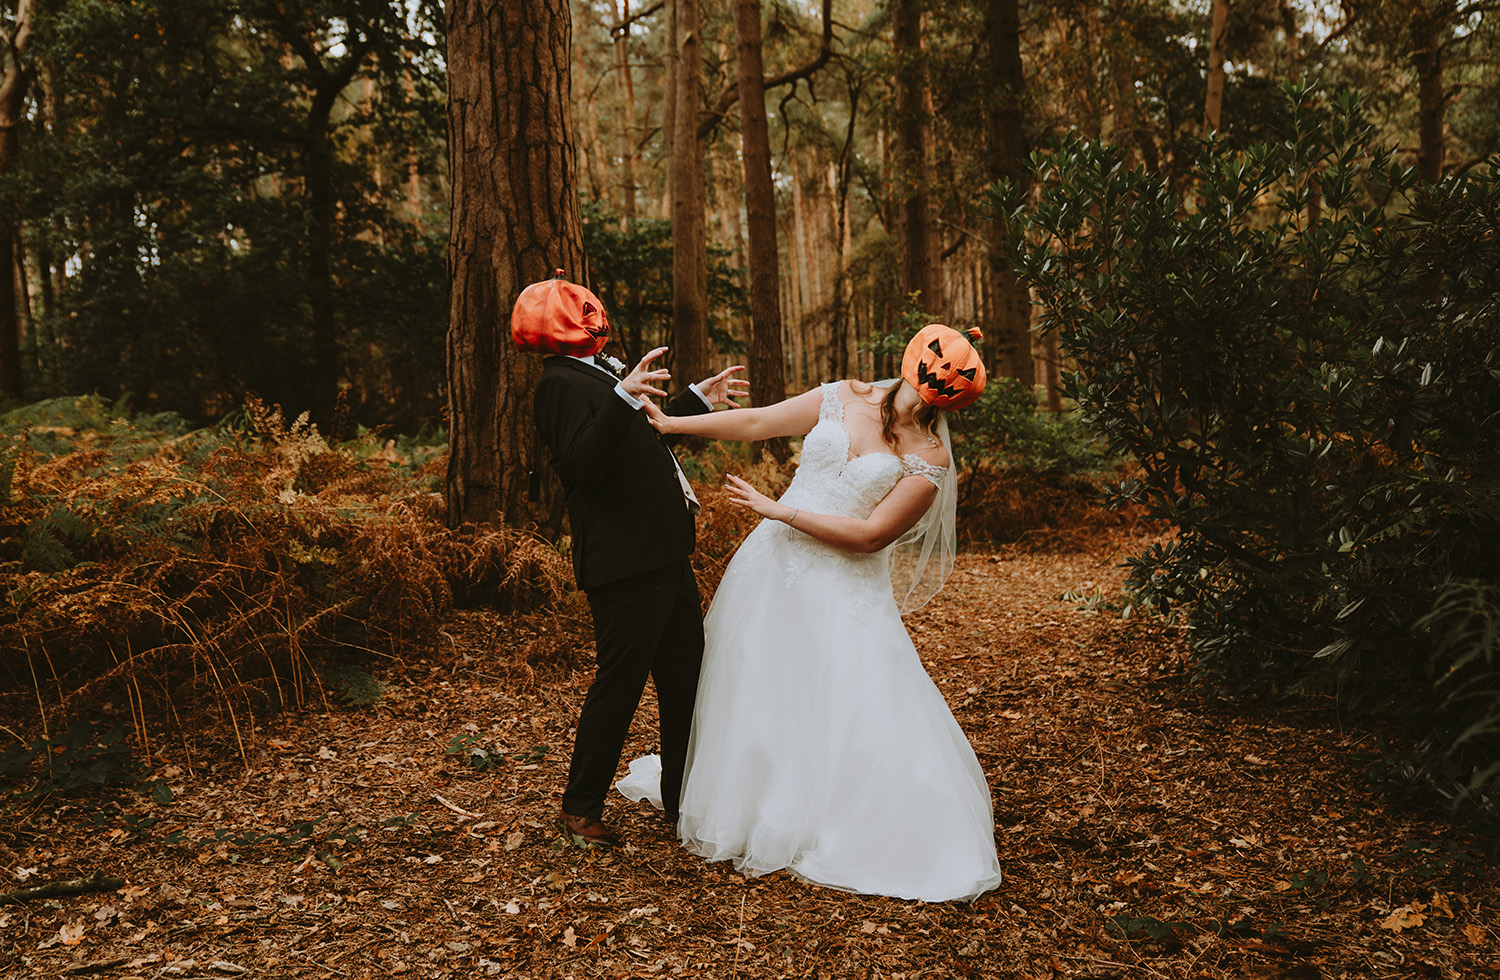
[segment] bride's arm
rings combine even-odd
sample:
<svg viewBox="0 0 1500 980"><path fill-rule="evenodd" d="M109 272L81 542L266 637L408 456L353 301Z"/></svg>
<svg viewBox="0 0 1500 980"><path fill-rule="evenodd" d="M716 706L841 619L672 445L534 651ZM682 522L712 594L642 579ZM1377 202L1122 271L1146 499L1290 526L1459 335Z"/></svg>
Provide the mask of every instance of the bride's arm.
<svg viewBox="0 0 1500 980"><path fill-rule="evenodd" d="M645 402L650 423L664 434L679 434L737 441L756 441L779 437L807 434L817 422L822 398L821 389L815 388L800 395L769 406L757 408L739 408L691 416L668 415L650 402Z"/></svg>
<svg viewBox="0 0 1500 980"><path fill-rule="evenodd" d="M780 521L833 547L861 553L875 553L888 546L917 523L929 508L937 494L937 487L925 477L914 474L901 479L865 520L820 514L798 509L765 496L744 480L732 475L726 475L726 488L734 502L747 507L764 517Z"/></svg>

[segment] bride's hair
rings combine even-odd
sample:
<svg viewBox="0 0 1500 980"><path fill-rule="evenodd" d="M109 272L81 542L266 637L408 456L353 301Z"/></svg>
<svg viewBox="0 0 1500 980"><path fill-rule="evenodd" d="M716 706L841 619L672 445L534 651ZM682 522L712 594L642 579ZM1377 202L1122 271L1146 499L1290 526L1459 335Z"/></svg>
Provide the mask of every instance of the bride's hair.
<svg viewBox="0 0 1500 980"><path fill-rule="evenodd" d="M904 382L900 380L887 388L880 402L879 411L882 438L891 448L899 451L900 447L895 432L896 419L895 410L895 399ZM924 401L920 401L914 413L914 419L919 429L931 437L936 438L936 429L941 410ZM857 395L867 395L875 386L858 381L851 381L851 387Z"/></svg>

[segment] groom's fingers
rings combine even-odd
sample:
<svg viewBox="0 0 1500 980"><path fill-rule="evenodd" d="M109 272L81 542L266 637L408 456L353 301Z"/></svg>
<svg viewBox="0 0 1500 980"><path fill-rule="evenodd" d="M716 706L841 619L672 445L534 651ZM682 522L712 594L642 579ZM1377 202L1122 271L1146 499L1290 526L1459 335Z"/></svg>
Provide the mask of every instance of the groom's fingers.
<svg viewBox="0 0 1500 980"><path fill-rule="evenodd" d="M635 369L636 372L641 372L646 370L650 362L664 354L670 348L663 346L651 350L639 361Z"/></svg>

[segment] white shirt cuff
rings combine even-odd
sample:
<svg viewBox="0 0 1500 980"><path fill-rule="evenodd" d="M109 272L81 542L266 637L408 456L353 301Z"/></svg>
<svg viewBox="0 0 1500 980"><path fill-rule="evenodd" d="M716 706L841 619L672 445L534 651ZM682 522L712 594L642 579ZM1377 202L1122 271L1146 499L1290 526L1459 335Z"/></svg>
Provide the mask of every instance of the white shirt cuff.
<svg viewBox="0 0 1500 980"><path fill-rule="evenodd" d="M640 410L643 406L643 402L626 392L623 386L623 382L617 382L614 390L616 394L635 410Z"/></svg>
<svg viewBox="0 0 1500 980"><path fill-rule="evenodd" d="M711 412L714 407L712 402L707 398L700 389L697 383L691 383L688 388L701 399Z"/></svg>

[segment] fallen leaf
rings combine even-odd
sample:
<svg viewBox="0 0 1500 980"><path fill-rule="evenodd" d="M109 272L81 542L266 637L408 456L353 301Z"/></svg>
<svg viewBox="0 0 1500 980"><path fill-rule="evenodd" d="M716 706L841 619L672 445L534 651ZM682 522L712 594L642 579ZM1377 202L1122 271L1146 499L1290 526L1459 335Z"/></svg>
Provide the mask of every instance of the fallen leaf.
<svg viewBox="0 0 1500 980"><path fill-rule="evenodd" d="M1420 927L1426 919L1420 911L1415 911L1410 907L1404 906L1394 911L1379 924L1380 928L1399 934L1405 929Z"/></svg>
<svg viewBox="0 0 1500 980"><path fill-rule="evenodd" d="M1481 925L1471 923L1465 924L1462 928L1462 932L1471 944L1478 946L1485 945L1487 941L1487 930Z"/></svg>
<svg viewBox="0 0 1500 980"><path fill-rule="evenodd" d="M66 924L61 927L57 935L58 940L65 945L73 946L80 944L86 931L83 922Z"/></svg>
<svg viewBox="0 0 1500 980"><path fill-rule="evenodd" d="M505 841L505 850L510 851L516 850L524 841L524 832L520 830L516 830L508 834Z"/></svg>

